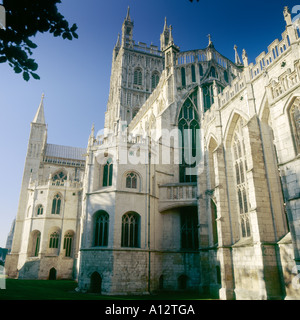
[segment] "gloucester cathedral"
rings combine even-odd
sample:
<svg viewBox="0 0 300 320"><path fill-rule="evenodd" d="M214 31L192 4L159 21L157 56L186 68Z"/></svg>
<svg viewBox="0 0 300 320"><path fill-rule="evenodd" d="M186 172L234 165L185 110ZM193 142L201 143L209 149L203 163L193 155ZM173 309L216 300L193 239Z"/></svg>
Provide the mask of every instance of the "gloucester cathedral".
<svg viewBox="0 0 300 320"><path fill-rule="evenodd" d="M206 48L181 52L166 19L160 38L160 47L133 41L134 24L128 11L122 26L122 31L113 50L109 96L103 130L96 132L93 126L85 149L47 143L47 126L45 121L43 97L32 121L11 251L6 258L6 272L9 277L23 279L75 279L81 292L96 292L107 295L144 294L162 291L194 291L222 299L300 299L300 141L300 42L299 31L292 22L290 11L286 6L283 13L286 25L279 39L275 39L253 62L249 63L245 49L240 53L234 48L235 58L233 62L217 51L210 36Z"/></svg>

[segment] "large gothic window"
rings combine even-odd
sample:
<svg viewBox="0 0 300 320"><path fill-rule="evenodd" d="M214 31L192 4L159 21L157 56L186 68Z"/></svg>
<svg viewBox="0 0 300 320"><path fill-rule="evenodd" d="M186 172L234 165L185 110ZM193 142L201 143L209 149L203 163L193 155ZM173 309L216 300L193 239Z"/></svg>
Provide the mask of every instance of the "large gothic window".
<svg viewBox="0 0 300 320"><path fill-rule="evenodd" d="M122 220L122 227L121 242L121 246L124 247L139 247L139 240L140 218L138 214L131 212L132 213L127 213L123 215Z"/></svg>
<svg viewBox="0 0 300 320"><path fill-rule="evenodd" d="M213 88L213 84L211 82L210 84L206 84L202 86L203 93L204 111L204 112L208 110L214 102Z"/></svg>
<svg viewBox="0 0 300 320"><path fill-rule="evenodd" d="M58 248L59 240L59 234L58 232L54 232L50 235L49 244L49 248L53 248L57 249Z"/></svg>
<svg viewBox="0 0 300 320"><path fill-rule="evenodd" d="M233 135L232 146L233 162L235 175L236 189L238 204L239 215L241 232L242 237L248 237L251 235L249 213L249 207L248 192L246 176L247 165L242 127L243 125L243 121L241 117L237 123L235 131Z"/></svg>
<svg viewBox="0 0 300 320"><path fill-rule="evenodd" d="M63 248L65 251L65 257L71 257L72 255L72 250L73 236L73 232L69 232L65 234L64 239Z"/></svg>
<svg viewBox="0 0 300 320"><path fill-rule="evenodd" d="M52 207L51 214L60 214L61 206L61 198L59 194L56 194L53 199L52 203Z"/></svg>
<svg viewBox="0 0 300 320"><path fill-rule="evenodd" d="M297 98L296 100L290 109L290 112L289 112L292 130L294 142L295 142L296 152L296 153L300 153L300 98Z"/></svg>
<svg viewBox="0 0 300 320"><path fill-rule="evenodd" d="M96 212L95 223L94 243L94 246L107 246L108 244L109 221L109 216L105 211L101 211L97 213Z"/></svg>
<svg viewBox="0 0 300 320"><path fill-rule="evenodd" d="M142 70L139 68L135 70L134 73L134 84L137 85L142 85Z"/></svg>
<svg viewBox="0 0 300 320"><path fill-rule="evenodd" d="M180 176L180 182L197 182L197 175L195 171L197 164L197 142L199 142L199 129L200 129L198 113L197 108L197 91L194 91L186 100L183 105L179 114L178 123L178 128L181 134L181 138L180 145L181 153Z"/></svg>
<svg viewBox="0 0 300 320"><path fill-rule="evenodd" d="M157 87L159 80L159 76L158 72L154 72L152 75L151 80L152 90L153 90Z"/></svg>
<svg viewBox="0 0 300 320"><path fill-rule="evenodd" d="M181 246L182 249L188 249L197 250L198 248L198 227L197 207L186 207L181 209Z"/></svg>
<svg viewBox="0 0 300 320"><path fill-rule="evenodd" d="M103 168L103 187L110 186L112 185L113 169L113 165L112 160L113 159L109 158Z"/></svg>

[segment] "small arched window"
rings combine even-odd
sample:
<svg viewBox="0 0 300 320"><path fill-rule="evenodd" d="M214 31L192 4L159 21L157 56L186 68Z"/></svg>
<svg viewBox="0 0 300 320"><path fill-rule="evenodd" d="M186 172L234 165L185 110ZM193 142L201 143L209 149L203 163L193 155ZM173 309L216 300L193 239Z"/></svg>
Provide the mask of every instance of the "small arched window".
<svg viewBox="0 0 300 320"><path fill-rule="evenodd" d="M61 206L61 198L59 194L56 194L53 199L52 203L52 207L51 214L60 214Z"/></svg>
<svg viewBox="0 0 300 320"><path fill-rule="evenodd" d="M65 257L71 257L72 253L72 247L73 237L73 233L69 232L66 235L65 233L64 239L64 243L63 248L65 251Z"/></svg>
<svg viewBox="0 0 300 320"><path fill-rule="evenodd" d="M215 67L211 67L210 73L210 77L216 78L217 77L217 73L216 72Z"/></svg>
<svg viewBox="0 0 300 320"><path fill-rule="evenodd" d="M112 160L113 159L109 158L103 168L103 187L110 186L112 185L113 169L113 165Z"/></svg>
<svg viewBox="0 0 300 320"><path fill-rule="evenodd" d="M138 214L134 213L127 213L123 215L122 220L122 227L121 242L121 246L124 247L139 247L139 242L140 222L140 218Z"/></svg>
<svg viewBox="0 0 300 320"><path fill-rule="evenodd" d="M159 80L159 76L158 72L154 72L152 75L151 80L152 90L153 90L157 87Z"/></svg>
<svg viewBox="0 0 300 320"><path fill-rule="evenodd" d="M53 232L52 234L51 232L49 243L49 248L53 248L57 249L58 248L59 238L59 233L57 232Z"/></svg>
<svg viewBox="0 0 300 320"><path fill-rule="evenodd" d="M137 188L137 174L133 172L131 172L127 174L126 179L126 188L138 189Z"/></svg>
<svg viewBox="0 0 300 320"><path fill-rule="evenodd" d="M137 85L142 85L142 70L139 68L135 70L134 73L134 84Z"/></svg>
<svg viewBox="0 0 300 320"><path fill-rule="evenodd" d="M109 216L105 211L101 211L97 213L96 212L95 223L95 227L94 242L94 246L107 246L108 244L109 221Z"/></svg>
<svg viewBox="0 0 300 320"><path fill-rule="evenodd" d="M37 216L43 215L43 207L41 204L37 206Z"/></svg>

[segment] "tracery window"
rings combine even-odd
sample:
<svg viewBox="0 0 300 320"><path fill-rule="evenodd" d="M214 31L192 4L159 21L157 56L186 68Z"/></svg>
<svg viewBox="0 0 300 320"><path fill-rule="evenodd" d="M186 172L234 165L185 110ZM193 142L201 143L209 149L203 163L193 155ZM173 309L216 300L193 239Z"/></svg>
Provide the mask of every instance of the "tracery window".
<svg viewBox="0 0 300 320"><path fill-rule="evenodd" d="M112 185L113 169L113 165L112 160L113 159L109 158L103 168L103 187L110 186Z"/></svg>
<svg viewBox="0 0 300 320"><path fill-rule="evenodd" d="M157 87L159 80L159 74L156 72L155 71L152 75L151 79L152 89L153 90Z"/></svg>
<svg viewBox="0 0 300 320"><path fill-rule="evenodd" d="M243 125L243 120L240 118L237 123L235 131L233 135L232 146L233 161L236 183L236 189L238 204L241 233L243 238L251 236L250 222L249 215L249 209L248 190L246 177L247 165L245 149L243 133L242 127Z"/></svg>
<svg viewBox="0 0 300 320"><path fill-rule="evenodd" d="M197 139L197 135L199 135L199 129L200 129L198 113L197 108L197 91L194 91L186 100L183 105L180 112L178 120L178 128L181 133L180 150L181 148L181 162L179 170L180 174L180 182L197 182L197 175L190 171L197 166L196 156L197 154L197 143L199 139Z"/></svg>
<svg viewBox="0 0 300 320"><path fill-rule="evenodd" d="M55 174L52 178L52 185L60 186L64 186L64 184L67 179L67 175L65 173L61 171L61 172Z"/></svg>
<svg viewBox="0 0 300 320"><path fill-rule="evenodd" d="M123 215L122 220L122 227L121 242L121 246L124 247L139 247L139 240L140 218L138 214L134 213L127 213Z"/></svg>
<svg viewBox="0 0 300 320"><path fill-rule="evenodd" d="M95 225L94 245L95 246L106 246L108 245L108 241L109 221L109 215L104 211L100 211L100 212L96 214Z"/></svg>
<svg viewBox="0 0 300 320"><path fill-rule="evenodd" d="M49 248L56 248L56 249L58 248L59 238L59 234L58 232L54 232L50 235Z"/></svg>
<svg viewBox="0 0 300 320"><path fill-rule="evenodd" d="M203 94L204 108L204 112L208 110L214 102L213 87L212 83L208 84L206 84L202 86Z"/></svg>
<svg viewBox="0 0 300 320"><path fill-rule="evenodd" d="M290 109L289 113L290 117L291 124L293 137L295 144L296 149L296 153L300 153L300 98L297 98L296 100Z"/></svg>
<svg viewBox="0 0 300 320"><path fill-rule="evenodd" d="M142 70L140 69L136 69L134 72L134 84L137 85L142 85Z"/></svg>
<svg viewBox="0 0 300 320"><path fill-rule="evenodd" d="M37 208L37 216L42 215L43 215L43 206L42 205L38 205Z"/></svg>
<svg viewBox="0 0 300 320"><path fill-rule="evenodd" d="M65 257L71 257L72 253L72 246L73 238L73 234L68 232L64 237L64 241L63 248L65 251Z"/></svg>
<svg viewBox="0 0 300 320"><path fill-rule="evenodd" d="M61 206L61 196L58 194L56 194L53 199L52 203L52 207L51 214L60 214Z"/></svg>
<svg viewBox="0 0 300 320"><path fill-rule="evenodd" d="M137 188L137 174L133 172L131 172L127 174L126 179L126 188L130 188L135 189Z"/></svg>

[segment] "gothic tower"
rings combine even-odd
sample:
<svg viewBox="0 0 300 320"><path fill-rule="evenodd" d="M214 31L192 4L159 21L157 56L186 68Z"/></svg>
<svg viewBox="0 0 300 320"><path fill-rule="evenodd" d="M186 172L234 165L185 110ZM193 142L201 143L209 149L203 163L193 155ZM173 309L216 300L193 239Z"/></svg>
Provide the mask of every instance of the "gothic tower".
<svg viewBox="0 0 300 320"><path fill-rule="evenodd" d="M134 23L130 16L129 7L122 26L121 44L119 36L113 51L113 58L111 71L110 88L107 110L105 117L105 128L116 133L120 129L119 126L120 121L125 121L128 125L156 87L163 69L163 59L161 51L158 50L158 47L152 44L148 47L146 43L138 42L136 45L133 39L133 31Z"/></svg>
<svg viewBox="0 0 300 320"><path fill-rule="evenodd" d="M12 245L11 254L8 258L12 262L6 264L11 270L6 271L12 276L16 276L18 261L21 257L23 251L24 259L26 258L26 248L22 248L22 233L25 219L30 208L27 207L28 197L28 187L31 180L36 180L38 176L38 172L43 151L44 150L47 138L47 127L45 122L43 101L44 99L44 95L42 95L41 101L35 116L31 123L31 127L24 169L17 215L15 226L15 234Z"/></svg>

